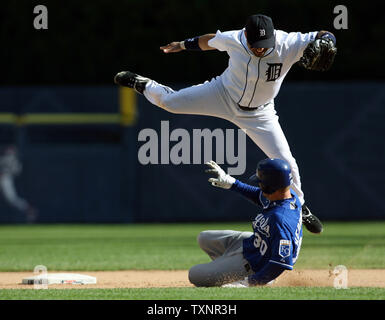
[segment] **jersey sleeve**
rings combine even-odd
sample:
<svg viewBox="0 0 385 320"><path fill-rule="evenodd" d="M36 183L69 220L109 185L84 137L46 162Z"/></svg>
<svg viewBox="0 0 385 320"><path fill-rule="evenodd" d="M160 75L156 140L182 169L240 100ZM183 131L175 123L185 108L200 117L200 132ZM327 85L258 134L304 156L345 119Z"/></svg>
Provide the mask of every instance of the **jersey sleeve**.
<svg viewBox="0 0 385 320"><path fill-rule="evenodd" d="M285 46L288 50L291 57L293 63L299 61L302 56L305 49L310 42L314 41L318 32L314 31L316 32L303 33L299 32L294 32L288 33L286 38L285 41Z"/></svg>
<svg viewBox="0 0 385 320"><path fill-rule="evenodd" d="M238 180L237 179L233 185L232 184L231 190L236 192L240 194L249 200L258 205L263 206L261 202L261 194L262 192L260 188L250 185L244 183Z"/></svg>
<svg viewBox="0 0 385 320"><path fill-rule="evenodd" d="M269 262L259 271L252 275L248 276L248 281L250 285L264 285L275 279L282 273L287 269L282 266L274 263Z"/></svg>
<svg viewBox="0 0 385 320"><path fill-rule="evenodd" d="M278 265L285 269L292 270L294 265L293 256L294 250L292 240L290 234L282 222L278 222L274 226L275 231L269 230L273 235L270 245L271 245L271 256L269 262L270 263Z"/></svg>
<svg viewBox="0 0 385 320"><path fill-rule="evenodd" d="M215 48L220 51L228 51L231 46L232 42L234 42L234 35L235 31L232 31L222 32L219 30L217 30L215 37L209 40L208 43L209 46Z"/></svg>

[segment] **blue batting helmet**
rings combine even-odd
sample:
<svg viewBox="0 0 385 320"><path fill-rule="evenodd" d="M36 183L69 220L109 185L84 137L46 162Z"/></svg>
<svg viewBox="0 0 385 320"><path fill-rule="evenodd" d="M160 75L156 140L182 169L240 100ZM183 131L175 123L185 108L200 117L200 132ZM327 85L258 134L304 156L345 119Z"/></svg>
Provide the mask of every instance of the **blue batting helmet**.
<svg viewBox="0 0 385 320"><path fill-rule="evenodd" d="M257 166L256 174L249 179L256 182L260 187L265 194L270 194L280 189L290 186L292 183L292 179L291 168L288 162L284 160L275 158L267 158L259 162Z"/></svg>

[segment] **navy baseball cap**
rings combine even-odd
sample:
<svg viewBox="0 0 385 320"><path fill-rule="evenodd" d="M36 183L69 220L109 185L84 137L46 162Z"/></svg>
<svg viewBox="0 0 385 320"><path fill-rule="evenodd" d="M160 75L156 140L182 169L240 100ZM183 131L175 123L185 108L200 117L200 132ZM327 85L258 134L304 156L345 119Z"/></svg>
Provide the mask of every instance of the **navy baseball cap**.
<svg viewBox="0 0 385 320"><path fill-rule="evenodd" d="M259 15L253 15L247 18L245 29L247 33L247 40L252 48L273 48L275 44L275 39L274 28L273 23L271 18L267 16L258 14Z"/></svg>

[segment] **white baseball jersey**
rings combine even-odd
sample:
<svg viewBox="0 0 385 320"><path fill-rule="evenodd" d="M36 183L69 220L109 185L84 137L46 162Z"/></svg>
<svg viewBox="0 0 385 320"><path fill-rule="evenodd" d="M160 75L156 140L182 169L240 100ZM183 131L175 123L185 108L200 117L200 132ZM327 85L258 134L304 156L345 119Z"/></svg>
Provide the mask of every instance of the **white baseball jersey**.
<svg viewBox="0 0 385 320"><path fill-rule="evenodd" d="M143 95L152 103L172 113L187 114L195 114L218 117L232 122L240 128L245 129L247 134L262 151L270 158L278 158L286 160L292 168L293 180L293 187L299 198L302 205L304 202L304 195L302 191L298 166L291 153L290 148L278 120L274 106L274 99L278 93L283 80L292 65L300 59L307 44L315 39L317 32L304 33L296 32L287 33L279 30L275 30L276 39L274 48L269 49L264 56L260 58L254 55L248 48L245 35L245 30L217 32L215 37L208 42L210 46L222 51L226 51L230 57L228 67L221 75L203 83L176 91L153 80L148 82ZM254 108L250 110L245 110L239 106Z"/></svg>
<svg viewBox="0 0 385 320"><path fill-rule="evenodd" d="M6 154L0 157L0 174L5 174L16 175L20 174L20 173L22 169L22 165L17 157L14 153L6 153Z"/></svg>
<svg viewBox="0 0 385 320"><path fill-rule="evenodd" d="M279 30L275 30L275 47L268 50L263 57L260 58L254 55L248 48L245 33L245 29L232 31L222 32L218 30L215 37L208 42L209 46L228 53L230 58L228 67L221 76L223 84L234 101L236 101L240 106L254 108L265 104L272 101L278 93L283 80L293 64L301 58L304 50L309 43L315 39L317 32L304 33L294 32L289 33Z"/></svg>
<svg viewBox="0 0 385 320"><path fill-rule="evenodd" d="M23 198L19 197L16 191L14 180L14 176L20 174L22 167L20 162L15 153L6 153L5 155L0 157L0 194L2 193L4 197L8 202L8 203L21 211L25 211L28 207L28 203Z"/></svg>

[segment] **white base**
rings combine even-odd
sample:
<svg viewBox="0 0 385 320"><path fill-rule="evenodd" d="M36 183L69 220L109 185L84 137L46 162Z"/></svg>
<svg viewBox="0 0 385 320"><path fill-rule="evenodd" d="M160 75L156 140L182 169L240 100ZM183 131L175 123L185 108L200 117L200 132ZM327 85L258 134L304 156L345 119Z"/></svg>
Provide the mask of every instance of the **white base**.
<svg viewBox="0 0 385 320"><path fill-rule="evenodd" d="M25 278L22 280L22 284L96 284L97 282L96 277L81 274L67 273L47 273L45 274L43 273L38 275L30 277Z"/></svg>

